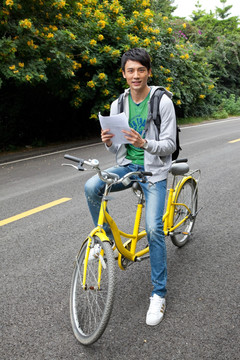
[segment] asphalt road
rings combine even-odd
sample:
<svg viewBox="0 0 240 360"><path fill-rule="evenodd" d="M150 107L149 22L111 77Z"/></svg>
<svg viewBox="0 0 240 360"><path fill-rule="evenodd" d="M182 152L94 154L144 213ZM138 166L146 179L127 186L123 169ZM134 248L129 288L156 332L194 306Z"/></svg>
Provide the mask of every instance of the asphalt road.
<svg viewBox="0 0 240 360"><path fill-rule="evenodd" d="M155 328L145 326L145 317L148 307L151 290L149 261L135 264L126 271L117 270L117 287L113 313L106 331L100 340L90 347L84 347L75 340L72 332L69 315L69 290L74 258L82 241L92 226L86 207L83 191L85 181L92 173L87 171L79 173L70 168L61 166L64 152L42 155L20 161L13 158L0 158L0 257L1 278L0 282L1 326L1 340L0 359L5 360L106 359L123 360L127 359L186 360L205 359L228 360L239 359L239 282L240 224L239 220L240 166L240 141L229 143L240 138L240 117L226 120L211 122L197 126L182 127L181 140L183 149L181 156L188 157L191 169L201 168L202 175L199 186L199 207L204 207L198 216L191 241L184 247L178 250L167 237L168 265L168 283L167 308L163 322ZM128 227L135 205L131 192L127 190L113 196L110 206L117 216L119 226ZM98 158L103 168L110 166L114 160L112 155L106 152L101 143L65 151L73 155L85 158ZM60 204L29 215L28 211L62 198L71 199ZM10 218L19 214L23 214L19 220Z"/></svg>

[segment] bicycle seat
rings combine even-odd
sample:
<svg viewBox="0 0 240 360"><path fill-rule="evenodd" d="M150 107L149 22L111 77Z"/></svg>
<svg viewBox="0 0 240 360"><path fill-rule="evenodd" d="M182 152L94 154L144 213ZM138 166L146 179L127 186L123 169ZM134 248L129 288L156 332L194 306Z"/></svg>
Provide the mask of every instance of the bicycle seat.
<svg viewBox="0 0 240 360"><path fill-rule="evenodd" d="M182 175L186 174L189 170L189 165L186 163L174 163L173 165L172 163L170 170L168 171L174 175Z"/></svg>

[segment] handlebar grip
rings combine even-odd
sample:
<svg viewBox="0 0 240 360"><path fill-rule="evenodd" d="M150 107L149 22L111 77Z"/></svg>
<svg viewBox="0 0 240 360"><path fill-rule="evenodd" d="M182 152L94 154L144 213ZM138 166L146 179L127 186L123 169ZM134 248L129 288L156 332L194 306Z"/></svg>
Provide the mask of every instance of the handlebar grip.
<svg viewBox="0 0 240 360"><path fill-rule="evenodd" d="M65 154L64 157L65 158L72 161L79 163L83 163L84 161L84 160L67 154Z"/></svg>
<svg viewBox="0 0 240 360"><path fill-rule="evenodd" d="M188 162L188 159L187 158L183 158L181 159L177 159L173 162L177 163Z"/></svg>
<svg viewBox="0 0 240 360"><path fill-rule="evenodd" d="M147 172L143 171L142 174L144 176L152 176L152 172Z"/></svg>

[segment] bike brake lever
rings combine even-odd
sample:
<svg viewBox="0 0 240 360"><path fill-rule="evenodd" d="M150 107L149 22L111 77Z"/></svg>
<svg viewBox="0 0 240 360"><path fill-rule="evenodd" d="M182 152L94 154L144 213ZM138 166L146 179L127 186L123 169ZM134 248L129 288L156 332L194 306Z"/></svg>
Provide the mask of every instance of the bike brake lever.
<svg viewBox="0 0 240 360"><path fill-rule="evenodd" d="M71 164L64 163L60 165L65 166L69 166L75 168L77 171L78 169L78 167L72 164Z"/></svg>
<svg viewBox="0 0 240 360"><path fill-rule="evenodd" d="M82 165L82 163L79 163L77 167L76 166L77 170L82 171L84 171L85 170Z"/></svg>

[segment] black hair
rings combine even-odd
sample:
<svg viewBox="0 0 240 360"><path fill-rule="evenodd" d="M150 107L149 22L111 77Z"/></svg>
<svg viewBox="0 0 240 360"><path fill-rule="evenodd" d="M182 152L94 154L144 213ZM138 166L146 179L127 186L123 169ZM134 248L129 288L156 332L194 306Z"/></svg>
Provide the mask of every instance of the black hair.
<svg viewBox="0 0 240 360"><path fill-rule="evenodd" d="M125 70L125 65L128 60L137 61L139 62L149 70L151 69L151 62L150 57L148 53L145 49L138 48L135 48L131 49L122 55L121 62L121 67L124 72Z"/></svg>

